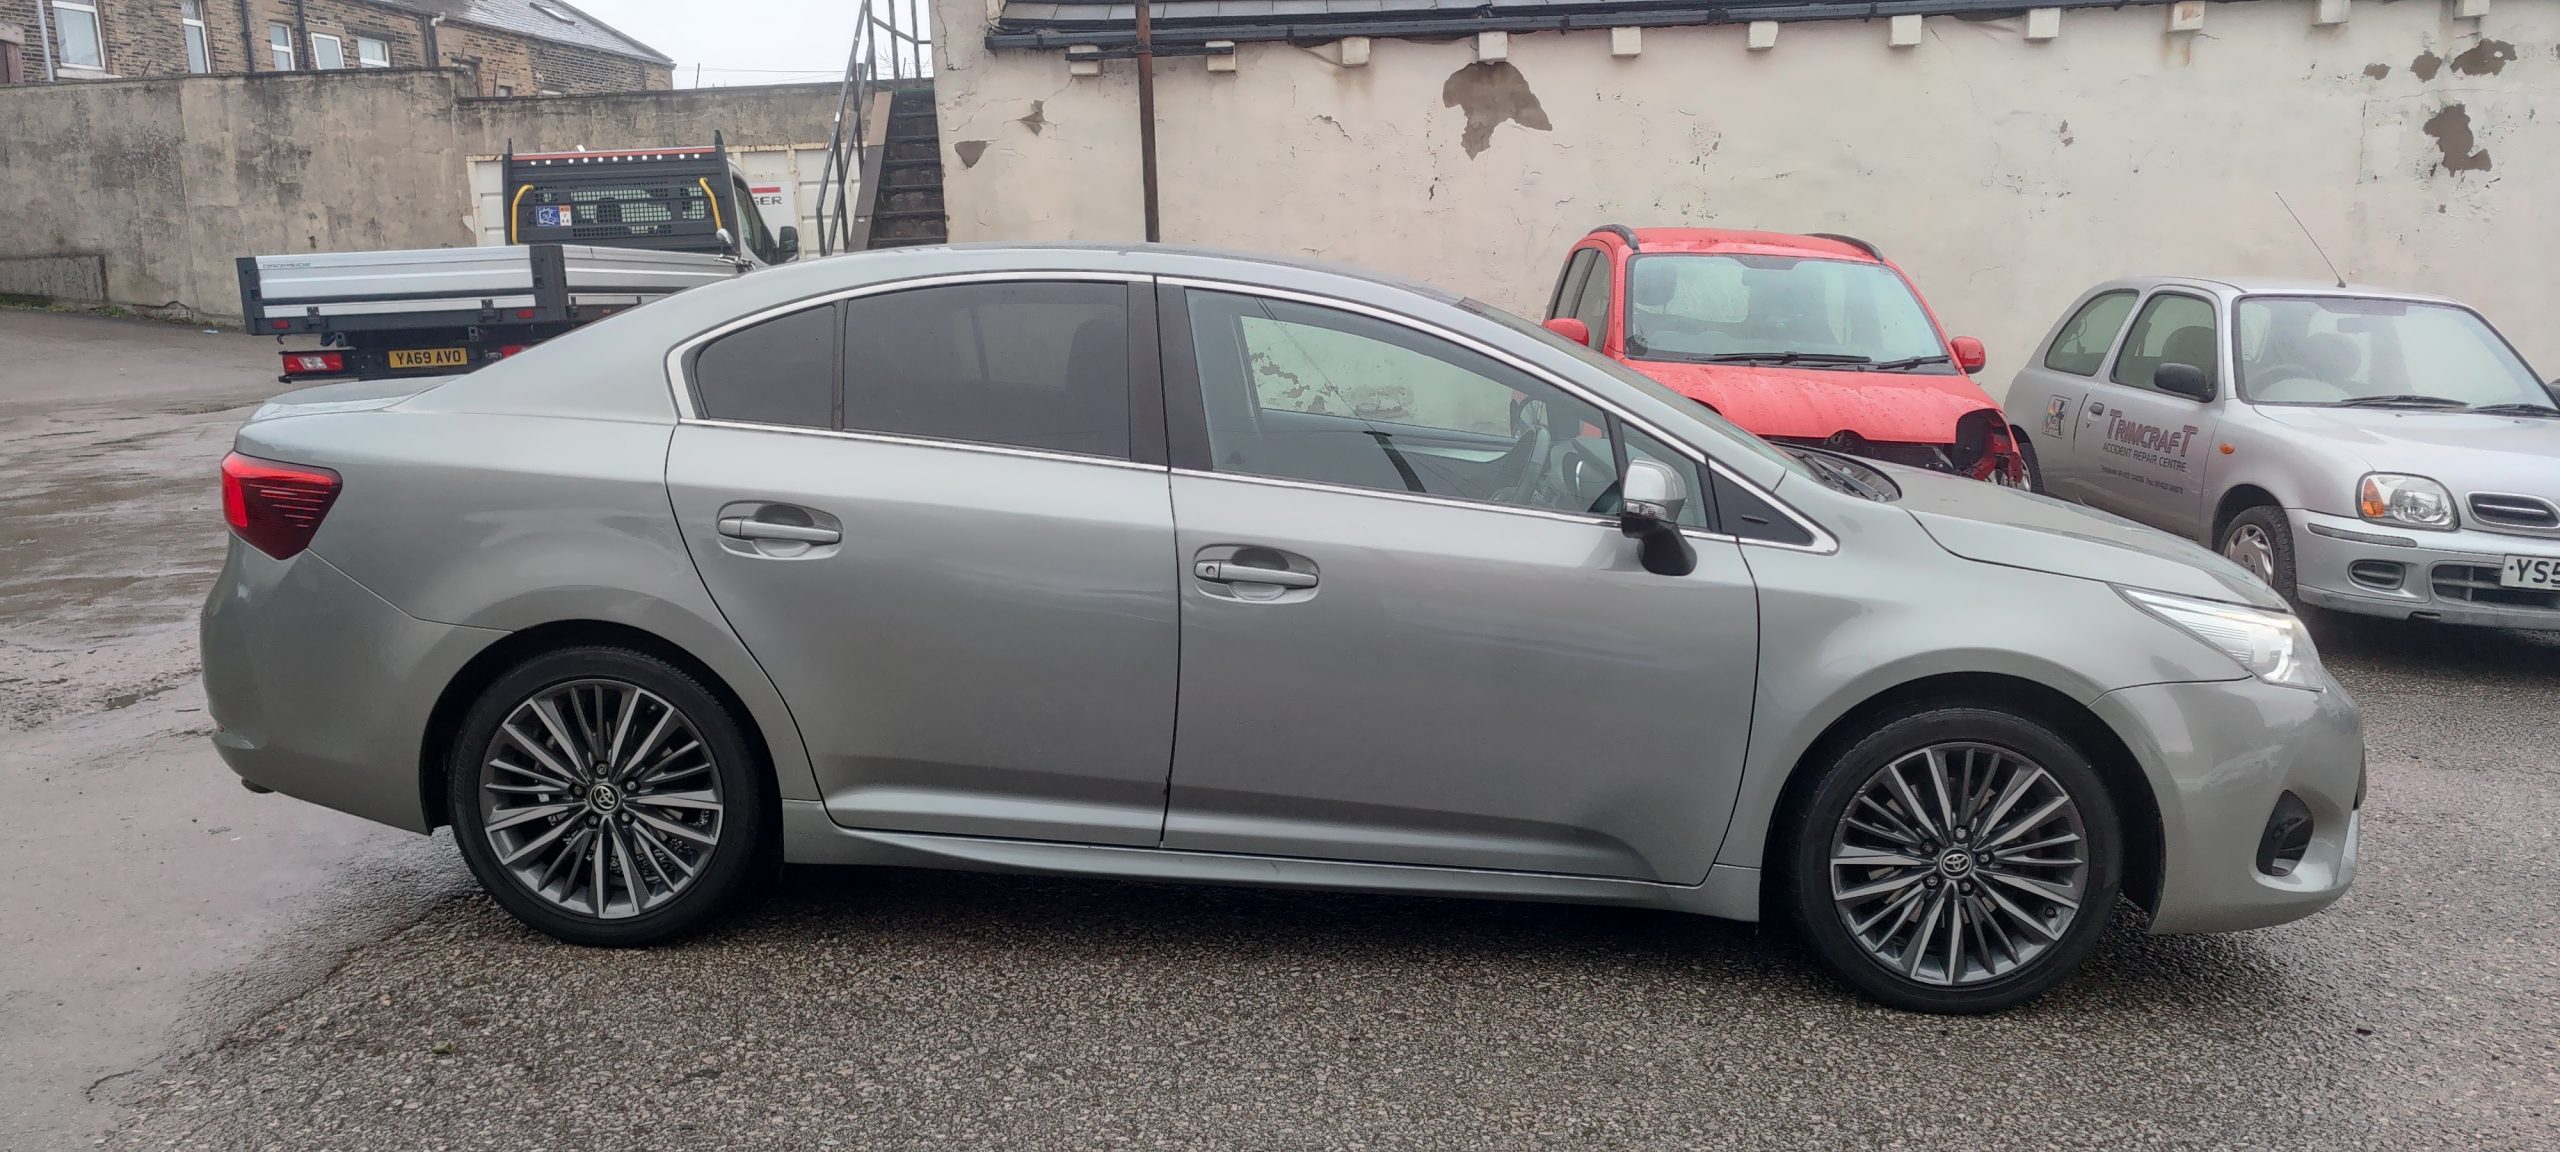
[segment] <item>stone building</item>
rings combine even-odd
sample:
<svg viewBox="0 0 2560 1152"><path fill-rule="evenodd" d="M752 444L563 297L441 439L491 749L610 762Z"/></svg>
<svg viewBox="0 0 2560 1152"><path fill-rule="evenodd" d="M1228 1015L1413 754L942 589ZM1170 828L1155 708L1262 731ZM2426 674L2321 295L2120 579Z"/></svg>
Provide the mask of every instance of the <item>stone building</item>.
<svg viewBox="0 0 2560 1152"><path fill-rule="evenodd" d="M562 0L0 0L0 25L17 25L24 33L24 81L33 82L228 73L437 66L462 68L470 74L469 86L484 96L589 93L671 88L671 60Z"/></svg>

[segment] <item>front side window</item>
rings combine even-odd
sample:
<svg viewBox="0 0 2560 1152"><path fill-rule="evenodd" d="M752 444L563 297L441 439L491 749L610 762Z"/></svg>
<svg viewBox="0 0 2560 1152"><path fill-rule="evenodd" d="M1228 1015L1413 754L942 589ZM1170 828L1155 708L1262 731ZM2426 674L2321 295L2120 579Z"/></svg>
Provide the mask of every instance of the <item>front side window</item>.
<svg viewBox="0 0 2560 1152"><path fill-rule="evenodd" d="M2218 382L2214 304L2201 298L2178 293L2162 293L2153 296L2140 311L2127 335L2110 378L2116 383L2151 389L2157 368L2164 363L2183 363L2201 369L2208 384Z"/></svg>
<svg viewBox="0 0 2560 1152"><path fill-rule="evenodd" d="M2067 321L2055 337L2044 361L2048 369L2080 376L2093 376L2097 374L2135 302L2137 296L2132 290L2104 293L2088 301Z"/></svg>
<svg viewBox="0 0 2560 1152"><path fill-rule="evenodd" d="M930 287L857 298L846 306L844 429L1125 459L1130 445L1129 286L1119 282L993 282Z"/></svg>
<svg viewBox="0 0 2560 1152"><path fill-rule="evenodd" d="M98 12L95 3L70 0L53 0L53 14L56 22L55 31L59 41L58 63L66 67L102 70L105 66Z"/></svg>
<svg viewBox="0 0 2560 1152"><path fill-rule="evenodd" d="M182 29L188 69L190 73L200 74L209 72L209 44L200 0L181 0Z"/></svg>
<svg viewBox="0 0 2560 1152"><path fill-rule="evenodd" d="M275 70L290 71L296 69L294 39L290 27L282 23L269 23L268 34L272 65Z"/></svg>
<svg viewBox="0 0 2560 1152"><path fill-rule="evenodd" d="M366 68L384 68L390 66L390 58L387 41L366 37L358 37L356 42L358 51L358 66Z"/></svg>
<svg viewBox="0 0 2560 1152"><path fill-rule="evenodd" d="M1549 318L1574 316L1577 302L1598 254L1594 249L1581 249L1572 253L1561 276L1548 313Z"/></svg>
<svg viewBox="0 0 2560 1152"><path fill-rule="evenodd" d="M1613 274L1608 256L1604 253L1594 251L1595 262L1593 272L1585 283L1573 316L1585 325L1587 336L1585 343L1595 349L1603 347L1606 339Z"/></svg>
<svg viewBox="0 0 2560 1152"><path fill-rule="evenodd" d="M839 363L837 307L822 305L761 322L711 340L696 355L690 373L700 414L707 419L825 429L834 429Z"/></svg>
<svg viewBox="0 0 2560 1152"><path fill-rule="evenodd" d="M346 67L341 38L332 35L315 34L311 36L314 70L338 70Z"/></svg>
<svg viewBox="0 0 2560 1152"><path fill-rule="evenodd" d="M1640 359L1707 362L1768 362L1847 366L1875 363L1924 372L1953 373L1934 325L1900 274L1881 264L1830 259L1781 256L1670 253L1638 255L1629 261L1629 304L1626 317L1627 354Z"/></svg>
<svg viewBox="0 0 2560 1152"><path fill-rule="evenodd" d="M2374 298L2252 296L2236 304L2238 387L2243 398L2256 403L2313 405L2374 401L2474 406L2519 404L2552 407L2555 397L2487 323L2468 309L2440 304Z"/></svg>
<svg viewBox="0 0 2560 1152"><path fill-rule="evenodd" d="M1602 514L1615 498L1616 470L1603 416L1596 408L1534 377L1447 341L1369 317L1333 309L1228 293L1192 291L1187 299L1213 466L1222 471L1585 514Z"/></svg>

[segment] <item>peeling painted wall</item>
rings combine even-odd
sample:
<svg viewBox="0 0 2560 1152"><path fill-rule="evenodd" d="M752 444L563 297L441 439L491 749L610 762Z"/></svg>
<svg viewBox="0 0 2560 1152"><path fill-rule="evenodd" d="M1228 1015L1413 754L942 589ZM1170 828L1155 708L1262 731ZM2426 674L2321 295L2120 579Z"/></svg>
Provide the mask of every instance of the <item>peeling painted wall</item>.
<svg viewBox="0 0 2560 1152"><path fill-rule="evenodd" d="M1235 73L1211 74L1200 57L1159 61L1157 106L1164 238L1338 260L1430 280L1530 314L1542 308L1567 246L1594 223L1843 231L1871 239L1906 266L1953 331L1983 336L1994 357L1985 381L1997 392L2072 296L2101 278L2156 271L2325 277L2320 260L2275 199L2280 191L2352 279L2457 295L2485 309L2548 375L2560 375L2560 214L2543 206L2560 173L2560 3L2508 0L2481 19L2452 20L2448 3L2357 4L2348 24L2314 27L2310 3L2211 3L2202 34L2165 34L2161 8L2069 9L2058 40L2027 42L2023 20L1928 19L1918 47L1890 49L1884 21L1786 24L1775 50L1746 51L1743 27L1645 29L1639 56L1613 59L1606 30L1510 36L1507 62L1478 64L1472 42L1375 41L1368 66L1341 67L1338 45L1242 44ZM953 240L1132 240L1140 235L1134 64L1110 60L1099 77L1071 78L1061 53L986 50L984 0L937 0L937 89Z"/></svg>

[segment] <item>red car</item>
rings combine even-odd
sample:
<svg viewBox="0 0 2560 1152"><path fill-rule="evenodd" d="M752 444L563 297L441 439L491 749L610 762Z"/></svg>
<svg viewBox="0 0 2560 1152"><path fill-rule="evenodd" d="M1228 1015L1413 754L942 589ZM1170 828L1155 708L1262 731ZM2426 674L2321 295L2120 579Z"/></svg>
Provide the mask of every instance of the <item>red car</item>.
<svg viewBox="0 0 2560 1152"><path fill-rule="evenodd" d="M2033 457L2008 426L1998 405L1969 378L1986 363L1982 343L1970 337L1948 338L1902 272L1868 243L1844 236L1603 225L1579 241L1569 254L1548 312L1546 327L1640 371L1763 438L2035 488Z"/></svg>

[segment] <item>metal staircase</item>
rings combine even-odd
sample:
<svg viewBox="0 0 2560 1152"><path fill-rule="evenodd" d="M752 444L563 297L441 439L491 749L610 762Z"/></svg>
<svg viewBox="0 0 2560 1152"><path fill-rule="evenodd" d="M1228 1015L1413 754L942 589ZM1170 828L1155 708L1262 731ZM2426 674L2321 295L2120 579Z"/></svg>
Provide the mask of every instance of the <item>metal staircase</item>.
<svg viewBox="0 0 2560 1152"><path fill-rule="evenodd" d="M818 193L820 254L947 242L948 227L944 208L938 126L933 98L927 0L864 0L839 99L839 106Z"/></svg>

